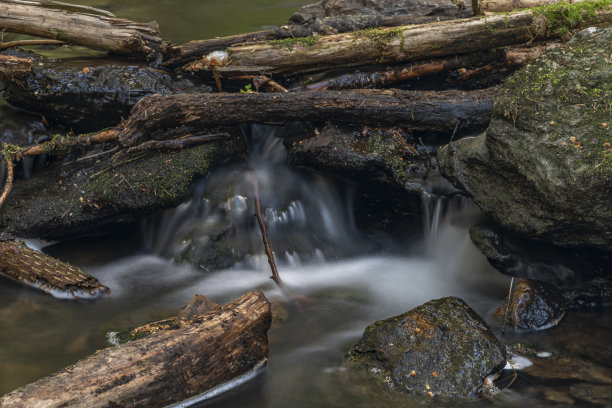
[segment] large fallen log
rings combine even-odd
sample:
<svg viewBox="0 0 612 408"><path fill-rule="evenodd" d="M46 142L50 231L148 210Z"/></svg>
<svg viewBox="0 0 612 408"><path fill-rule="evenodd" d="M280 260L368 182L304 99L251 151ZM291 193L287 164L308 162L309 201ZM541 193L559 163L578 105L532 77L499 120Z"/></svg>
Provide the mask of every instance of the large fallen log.
<svg viewBox="0 0 612 408"><path fill-rule="evenodd" d="M150 335L115 347L104 349L50 376L20 388L0 398L0 407L163 407L201 394L251 371L265 363L268 353L268 343L267 334L271 321L270 303L261 292L250 292L217 310Z"/></svg>
<svg viewBox="0 0 612 408"><path fill-rule="evenodd" d="M99 297L108 293L109 289L92 276L85 274L82 270L36 250L30 248L20 241L0 236L0 275L36 288L60 298L82 298L90 299Z"/></svg>
<svg viewBox="0 0 612 408"><path fill-rule="evenodd" d="M207 127L240 123L262 123L276 125L293 121L324 122L331 121L335 123L382 125L389 126L397 125L409 130L451 133L459 123L469 127L483 127L488 124L492 108L491 99L493 88L468 92L452 91L430 92L426 91L370 90L326 92L258 93L238 94L234 93L155 95L144 98L136 104L119 137L120 144L125 147L136 146L150 139L160 139L168 136L169 130L180 129L187 132Z"/></svg>
<svg viewBox="0 0 612 408"><path fill-rule="evenodd" d="M560 2L561 0L473 0L472 5L475 15L516 10L531 8L547 5L554 3ZM590 0L562 0L569 3L575 3Z"/></svg>
<svg viewBox="0 0 612 408"><path fill-rule="evenodd" d="M110 13L89 7L71 5L54 1L14 0L5 0L0 3L0 28L4 31L42 37L138 57L145 57L150 60L155 60L161 57L160 49L162 45L157 23L138 23L126 19L116 18Z"/></svg>
<svg viewBox="0 0 612 408"><path fill-rule="evenodd" d="M328 36L297 38L234 45L228 48L227 56L223 59L216 57L214 62L204 56L202 60L186 65L185 69L192 72L215 70L225 74L230 73L258 71L291 75L304 72L321 71L332 68L403 62L488 50L498 47L529 42L538 39L554 38L564 35L568 29L612 21L612 5L606 0L597 0L573 4L559 3L541 8L485 17L479 17L413 26L404 26L392 28L382 28ZM564 5L574 7L571 18L558 10ZM556 7L550 14L547 7Z"/></svg>

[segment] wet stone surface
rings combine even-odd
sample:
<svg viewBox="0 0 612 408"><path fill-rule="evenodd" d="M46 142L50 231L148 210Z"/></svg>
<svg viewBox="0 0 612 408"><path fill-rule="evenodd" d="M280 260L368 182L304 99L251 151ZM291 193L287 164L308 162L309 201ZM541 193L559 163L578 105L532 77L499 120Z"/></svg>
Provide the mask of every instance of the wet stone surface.
<svg viewBox="0 0 612 408"><path fill-rule="evenodd" d="M367 327L362 339L352 348L347 356L348 361L357 368L366 370L377 379L400 392L429 396L454 396L473 397L481 386L484 378L491 374L499 371L506 363L505 349L482 319L460 298L448 297L429 302L401 315L377 322Z"/></svg>

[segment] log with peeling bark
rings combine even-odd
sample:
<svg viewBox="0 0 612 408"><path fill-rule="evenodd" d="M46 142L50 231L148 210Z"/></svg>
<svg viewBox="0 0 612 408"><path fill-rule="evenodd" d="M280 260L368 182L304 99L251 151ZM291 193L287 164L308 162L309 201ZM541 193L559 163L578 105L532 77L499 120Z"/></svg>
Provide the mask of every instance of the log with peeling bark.
<svg viewBox="0 0 612 408"><path fill-rule="evenodd" d="M194 397L248 373L264 364L268 355L268 343L267 334L271 321L270 303L261 292L249 292L221 308L137 340L102 350L50 376L20 388L0 398L0 407L148 407L162 407Z"/></svg>
<svg viewBox="0 0 612 408"><path fill-rule="evenodd" d="M0 4L0 29L7 32L17 33L52 39L128 55L146 58L150 60L155 60L161 57L162 40L159 35L158 26L156 22L144 23L138 23L126 19L118 18L107 12L89 7L71 5L54 1L14 0L2 0Z"/></svg>
<svg viewBox="0 0 612 408"><path fill-rule="evenodd" d="M80 269L26 246L23 242L12 239L0 240L0 275L36 288L62 298L83 298L90 299L99 297L108 293L109 289L103 285L95 278L85 273Z"/></svg>
<svg viewBox="0 0 612 408"><path fill-rule="evenodd" d="M150 139L165 138L170 129L182 129L186 132L208 127L240 123L261 123L277 125L293 121L323 122L332 121L337 123L383 125L387 126L398 125L410 130L446 133L450 134L458 123L476 128L488 125L492 108L491 97L493 88L468 92L454 91L429 92L425 91L378 90L337 91L331 92L255 93L238 94L234 93L201 94L153 95L142 99L134 108L118 138L121 145L125 147L136 146Z"/></svg>
<svg viewBox="0 0 612 408"><path fill-rule="evenodd" d="M297 39L239 44L229 47L226 59L212 63L207 58L187 64L184 69L192 72L213 70L225 75L234 75L241 72L251 72L276 73L286 75L325 70L333 68L394 63L476 52L509 45L526 43L538 39L555 38L562 34L557 26L550 24L545 14L527 10L511 13L413 26L364 30L352 33ZM612 21L612 5L601 5L602 9L583 13L582 21L574 22L577 28Z"/></svg>

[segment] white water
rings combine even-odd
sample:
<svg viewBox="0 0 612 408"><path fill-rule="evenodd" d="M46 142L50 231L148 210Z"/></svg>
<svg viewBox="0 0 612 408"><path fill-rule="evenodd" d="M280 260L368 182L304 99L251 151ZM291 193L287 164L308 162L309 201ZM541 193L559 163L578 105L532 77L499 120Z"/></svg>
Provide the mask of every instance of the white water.
<svg viewBox="0 0 612 408"><path fill-rule="evenodd" d="M446 296L460 296L485 318L506 293L508 280L493 269L470 242L467 228L480 216L470 201L457 197L439 201L429 196L426 230L420 244L408 245L415 237L390 237L396 244L391 251L381 247L378 239L361 232L355 221L352 188L317 174L299 172L285 165L285 153L279 140L260 133L254 136L262 139L252 149L249 162L258 181L264 216L277 257L280 274L287 287L314 300L296 308L288 304L272 281L253 215L251 175L242 164L230 165L217 171L196 187L191 201L148 220L142 227L148 253L139 253L84 269L112 289L109 297L93 303L58 303L35 293L20 293L0 288L0 323L5 329L0 336L0 344L10 344L0 351L0 378L8 378L5 391L54 371L101 347L108 332L171 316L197 292L221 303L232 300L249 290L262 290L275 306L286 310L287 318L269 331L271 356L267 367L254 383L202 404L227 407L241 406L266 407L355 406L354 395L363 392L361 383L354 384L342 367L342 357L350 345L359 338L368 324L406 311L429 300ZM181 263L170 259L186 247L180 235L194 226L198 228L200 242L210 242L212 227L220 222L231 224L229 239L246 238L248 253L230 268L207 273L205 265ZM374 398L362 401L361 406L385 406ZM23 328L23 318L15 318L12 309L28 318L28 327ZM91 254L99 252L99 246L91 245ZM26 339L18 344L10 340L16 338ZM81 247L80 258L88 250Z"/></svg>

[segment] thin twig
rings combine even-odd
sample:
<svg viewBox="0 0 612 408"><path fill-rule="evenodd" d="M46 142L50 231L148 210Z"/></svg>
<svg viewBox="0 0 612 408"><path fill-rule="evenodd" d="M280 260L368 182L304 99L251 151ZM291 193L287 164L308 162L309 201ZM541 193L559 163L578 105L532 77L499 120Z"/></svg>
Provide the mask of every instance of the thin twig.
<svg viewBox="0 0 612 408"><path fill-rule="evenodd" d="M508 314L511 301L512 290L514 277L512 277L510 282L510 286L508 294L507 302L502 326L502 334L506 333L505 332L505 328L507 321Z"/></svg>
<svg viewBox="0 0 612 408"><path fill-rule="evenodd" d="M8 159L6 163L7 169L7 179L6 179L2 195L0 197L0 207L1 207L11 190L13 185L14 175L14 167L15 165L12 159Z"/></svg>
<svg viewBox="0 0 612 408"><path fill-rule="evenodd" d="M0 50L23 46L44 45L63 45L67 44L66 42L57 40L47 39L43 39L39 40L24 40L5 42L0 43Z"/></svg>

